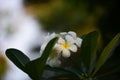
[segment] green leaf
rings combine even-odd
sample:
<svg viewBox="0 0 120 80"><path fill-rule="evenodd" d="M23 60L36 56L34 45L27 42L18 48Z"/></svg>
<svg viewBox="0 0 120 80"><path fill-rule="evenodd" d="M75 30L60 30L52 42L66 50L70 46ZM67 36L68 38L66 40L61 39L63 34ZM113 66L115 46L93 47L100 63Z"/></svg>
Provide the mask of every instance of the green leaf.
<svg viewBox="0 0 120 80"><path fill-rule="evenodd" d="M81 56L80 54L80 56L82 59L84 66L85 67L86 67L87 72L89 72L90 74L91 70L92 66L93 66L96 55L97 42L98 38L98 32L94 31L92 32L91 32L84 37L83 40L80 51Z"/></svg>
<svg viewBox="0 0 120 80"><path fill-rule="evenodd" d="M120 73L120 66L116 67L112 69L107 72L103 73L102 74L97 76L99 79L99 77L103 77L110 76L110 75Z"/></svg>
<svg viewBox="0 0 120 80"><path fill-rule="evenodd" d="M41 57L28 63L27 62L25 69L26 67L26 71L30 77L34 80L40 80L41 77L44 70L44 69L46 62L46 61L50 54L55 44L58 39L58 37L57 37L53 39L47 44L47 45L44 51L45 52L43 52Z"/></svg>
<svg viewBox="0 0 120 80"><path fill-rule="evenodd" d="M101 77L108 75L108 76L112 74L110 73L115 74L117 73L120 72L120 63L119 59L120 61L119 57L119 53L117 54L116 52L120 47L117 46L116 50L115 48L115 52L105 63L96 74L97 75L94 77L99 77L103 76ZM119 41L118 44L119 46Z"/></svg>
<svg viewBox="0 0 120 80"><path fill-rule="evenodd" d="M119 80L120 77L119 77L119 74L118 73L120 73L120 62L119 62L119 59L117 59L118 61L117 62L115 61L115 64L114 63L111 63L111 61L108 63L106 64L106 63L100 69L96 74L95 76L97 79L100 79L100 80L102 79L102 80L113 80L114 78L115 80ZM112 57L111 60L114 60ZM104 69L102 69L103 67ZM104 79L104 78L106 78ZM113 56L112 56L113 57ZM108 61L108 60L107 61ZM105 65L106 65L106 66ZM116 79L117 78L117 79Z"/></svg>
<svg viewBox="0 0 120 80"><path fill-rule="evenodd" d="M46 80L81 80L81 79L72 74L68 74L70 73L66 74L68 73L64 74L58 74L49 78L45 79Z"/></svg>
<svg viewBox="0 0 120 80"><path fill-rule="evenodd" d="M48 70L62 73L63 74L71 74L77 77L78 78L82 77L81 76L80 74L82 73L79 73L79 71L69 67L53 67L47 66L45 67L47 71Z"/></svg>
<svg viewBox="0 0 120 80"><path fill-rule="evenodd" d="M6 52L5 52L7 57L19 68L25 72L25 67L26 63L30 62L30 60L25 54L20 51L16 49L14 49L10 48L12 49L7 49Z"/></svg>
<svg viewBox="0 0 120 80"><path fill-rule="evenodd" d="M110 54L113 50L116 44L120 37L120 33L118 33L110 42L104 49L101 54L96 64L95 69L92 75L93 77L95 74L106 61L110 55Z"/></svg>

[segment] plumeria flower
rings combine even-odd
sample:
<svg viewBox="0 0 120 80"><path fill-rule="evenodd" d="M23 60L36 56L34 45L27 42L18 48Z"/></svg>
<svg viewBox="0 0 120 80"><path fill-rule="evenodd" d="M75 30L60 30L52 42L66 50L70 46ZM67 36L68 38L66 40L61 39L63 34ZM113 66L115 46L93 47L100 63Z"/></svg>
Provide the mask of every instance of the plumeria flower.
<svg viewBox="0 0 120 80"><path fill-rule="evenodd" d="M41 47L41 49L40 53L42 54L45 48L49 41L56 37L60 37L59 38L57 42L54 47L52 52L48 58L47 62L45 63L51 66L52 67L60 66L61 63L60 58L61 56L66 58L70 57L71 53L73 52L77 52L79 46L80 48L82 40L82 39L78 37L77 36L75 32L71 31L70 30L67 34L67 32L63 32L59 34L54 33L50 35L46 36L45 40L43 41L45 41Z"/></svg>
<svg viewBox="0 0 120 80"><path fill-rule="evenodd" d="M57 44L55 45L57 50L62 53L62 56L65 57L70 57L70 53L71 55L70 51L75 52L77 52L77 47L74 43L74 41L73 37L69 36L71 35L67 35L66 34L65 39L61 38L59 39Z"/></svg>
<svg viewBox="0 0 120 80"><path fill-rule="evenodd" d="M59 57L57 52L53 47L53 50L51 54L48 58L46 64L47 64L52 67L56 67L60 65L61 64L61 60L60 62ZM51 33L53 34L48 34L45 38L43 44L41 45L40 56L41 56L43 52L49 41L58 36L56 33Z"/></svg>
<svg viewBox="0 0 120 80"><path fill-rule="evenodd" d="M61 62L59 59L59 54L55 52L57 51L53 50L46 63L47 64L51 66L52 67L56 67L60 66Z"/></svg>
<svg viewBox="0 0 120 80"><path fill-rule="evenodd" d="M61 62L58 57L56 59L56 57L52 59L51 59L48 58L47 62L45 63L52 67L59 67L61 63Z"/></svg>
<svg viewBox="0 0 120 80"><path fill-rule="evenodd" d="M66 34L67 35L69 33L66 32L62 32L58 35L60 35L60 37L64 38Z"/></svg>
<svg viewBox="0 0 120 80"><path fill-rule="evenodd" d="M81 38L77 37L76 33L72 31L69 31L68 34L72 36L74 39L75 43L79 48L81 46L82 40Z"/></svg>
<svg viewBox="0 0 120 80"><path fill-rule="evenodd" d="M57 35L56 33L52 33L51 36L49 33L45 38L43 44L41 45L40 54L41 56L43 52L49 41L58 36Z"/></svg>

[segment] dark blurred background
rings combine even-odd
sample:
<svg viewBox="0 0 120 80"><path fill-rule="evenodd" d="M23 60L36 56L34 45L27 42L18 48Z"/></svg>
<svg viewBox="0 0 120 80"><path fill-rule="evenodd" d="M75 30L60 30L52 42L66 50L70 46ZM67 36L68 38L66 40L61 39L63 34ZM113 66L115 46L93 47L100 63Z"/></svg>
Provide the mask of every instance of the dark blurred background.
<svg viewBox="0 0 120 80"><path fill-rule="evenodd" d="M119 4L118 0L25 0L25 4L26 8L34 14L35 14L37 18L43 26L46 31L58 31L56 32L64 31L68 31L72 30L76 31L79 35L81 35L85 34L94 30L98 30L101 33L104 44L106 45L108 41L110 41L116 34L116 33L120 32L119 26L120 27L119 21L120 15L119 8Z"/></svg>

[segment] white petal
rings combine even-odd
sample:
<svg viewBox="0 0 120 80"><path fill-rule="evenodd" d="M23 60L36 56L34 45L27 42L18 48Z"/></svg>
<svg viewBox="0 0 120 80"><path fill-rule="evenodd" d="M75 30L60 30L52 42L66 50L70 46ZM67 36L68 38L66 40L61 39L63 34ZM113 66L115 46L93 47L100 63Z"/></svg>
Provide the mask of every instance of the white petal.
<svg viewBox="0 0 120 80"><path fill-rule="evenodd" d="M59 34L63 36L67 34L67 32L61 32L61 33Z"/></svg>
<svg viewBox="0 0 120 80"><path fill-rule="evenodd" d="M58 43L61 44L65 43L65 40L64 39L60 37L58 40Z"/></svg>
<svg viewBox="0 0 120 80"><path fill-rule="evenodd" d="M55 33L51 33L53 34L49 34L45 37L44 42L48 42L52 39L56 37L58 35Z"/></svg>
<svg viewBox="0 0 120 80"><path fill-rule="evenodd" d="M52 33L50 36L50 40L56 37L58 35L56 33Z"/></svg>
<svg viewBox="0 0 120 80"><path fill-rule="evenodd" d="M69 49L73 52L77 52L77 46L75 45L71 45Z"/></svg>
<svg viewBox="0 0 120 80"><path fill-rule="evenodd" d="M41 46L40 50L40 54L41 56L43 52L47 44L48 43L43 43Z"/></svg>
<svg viewBox="0 0 120 80"><path fill-rule="evenodd" d="M74 41L73 37L69 36L71 35L66 35L65 37L66 41L70 44L72 44L76 41Z"/></svg>
<svg viewBox="0 0 120 80"><path fill-rule="evenodd" d="M70 57L70 51L68 50L63 50L62 55L62 56L68 58L66 57Z"/></svg>
<svg viewBox="0 0 120 80"><path fill-rule="evenodd" d="M82 39L81 38L77 38L75 43L76 43L77 46L80 47L82 42Z"/></svg>
<svg viewBox="0 0 120 80"><path fill-rule="evenodd" d="M43 43L41 47L41 50L44 50L47 44L48 43Z"/></svg>
<svg viewBox="0 0 120 80"><path fill-rule="evenodd" d="M56 44L54 48L55 49L57 53L61 53L61 52L63 49L61 44Z"/></svg>
<svg viewBox="0 0 120 80"><path fill-rule="evenodd" d="M76 38L76 33L72 31L69 31L68 34L69 34L74 38Z"/></svg>
<svg viewBox="0 0 120 80"><path fill-rule="evenodd" d="M49 58L46 63L47 64L51 66L52 67L56 67L60 66L61 62L58 58L58 57L55 58L51 60Z"/></svg>

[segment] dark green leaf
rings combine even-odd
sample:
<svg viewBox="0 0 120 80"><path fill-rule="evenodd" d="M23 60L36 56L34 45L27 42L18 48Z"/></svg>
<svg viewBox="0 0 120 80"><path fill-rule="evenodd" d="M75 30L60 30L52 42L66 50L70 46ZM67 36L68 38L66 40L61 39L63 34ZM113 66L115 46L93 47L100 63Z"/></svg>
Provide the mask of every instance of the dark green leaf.
<svg viewBox="0 0 120 80"><path fill-rule="evenodd" d="M82 45L81 46L80 53L81 55L80 56L83 62L84 66L85 67L86 67L87 72L90 72L94 62L96 55L97 42L98 36L98 32L94 31L86 35L83 39Z"/></svg>
<svg viewBox="0 0 120 80"><path fill-rule="evenodd" d="M48 80L81 80L81 79L72 74L68 74L70 73L66 74L62 74L56 75L47 79Z"/></svg>
<svg viewBox="0 0 120 80"><path fill-rule="evenodd" d="M113 50L116 44L120 37L120 33L118 33L110 42L104 49L101 54L96 64L95 69L93 73L93 77L95 74L106 61L110 55L110 54Z"/></svg>
<svg viewBox="0 0 120 80"><path fill-rule="evenodd" d="M115 74L119 72L120 74L120 64L119 51L118 53L115 51L119 50L120 46L120 44L119 47L116 48L113 55L108 59L105 63L96 74L95 76L97 77L98 76L99 77L108 75ZM119 44L119 42L117 43Z"/></svg>
<svg viewBox="0 0 120 80"><path fill-rule="evenodd" d="M102 74L97 76L98 78L101 77L110 76L108 75L120 73L120 66L117 67L115 67L107 72L103 73Z"/></svg>
<svg viewBox="0 0 120 80"><path fill-rule="evenodd" d="M25 72L24 68L25 68L26 63L30 62L30 60L25 54L20 51L16 49L7 49L6 52L5 52L7 57L19 68Z"/></svg>
<svg viewBox="0 0 120 80"><path fill-rule="evenodd" d="M96 78L101 80L102 79L102 80L112 80L115 79L115 80L119 80L120 79L119 73L120 73L120 64L119 61L117 62L119 65L116 66L114 65L113 67L112 64L111 65L109 64L109 65L105 64L106 65L106 68L103 70L101 68L103 68L104 65L100 68L100 70L97 72L97 74L95 75ZM107 68L109 68L108 70ZM105 69L107 69L106 71ZM101 72L100 74L99 72ZM110 68L109 67L110 67ZM105 70L105 71L104 70Z"/></svg>
<svg viewBox="0 0 120 80"><path fill-rule="evenodd" d="M72 68L66 67L55 67L53 68L49 66L46 66L46 70L52 70L50 71L60 72L64 74L66 73L71 74L77 77L78 78L80 78L80 74L79 71L76 70Z"/></svg>
<svg viewBox="0 0 120 80"><path fill-rule="evenodd" d="M58 37L57 37L53 39L52 39L47 45L44 51L45 52L43 52L41 57L26 64L26 71L30 77L34 80L40 80L41 77L46 63L46 61L50 54L55 44L58 39Z"/></svg>

